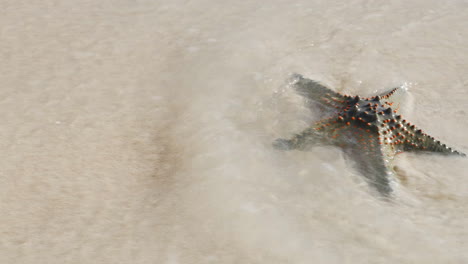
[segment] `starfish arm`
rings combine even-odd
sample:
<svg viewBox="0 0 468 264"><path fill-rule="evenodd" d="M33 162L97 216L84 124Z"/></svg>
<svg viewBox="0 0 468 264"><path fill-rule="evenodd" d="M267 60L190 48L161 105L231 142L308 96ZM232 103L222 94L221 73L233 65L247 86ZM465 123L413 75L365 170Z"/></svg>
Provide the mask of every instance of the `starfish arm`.
<svg viewBox="0 0 468 264"><path fill-rule="evenodd" d="M381 98L382 99L387 99L391 97L392 97L392 101L393 100L397 97L401 96L405 91L405 89L401 86L397 87L395 87L379 95Z"/></svg>
<svg viewBox="0 0 468 264"><path fill-rule="evenodd" d="M404 86L400 86L392 89L391 90L381 94L379 97L381 104L386 106L391 107L395 110L399 110L401 106L404 102L405 95L407 91L407 90Z"/></svg>
<svg viewBox="0 0 468 264"><path fill-rule="evenodd" d="M315 81L305 78L298 74L292 76L291 84L300 95L321 105L322 107L332 109L338 109L342 108L346 105L345 100L345 96L336 92L321 84Z"/></svg>
<svg viewBox="0 0 468 264"><path fill-rule="evenodd" d="M455 150L430 136L426 134L419 129L415 129L413 133L409 140L403 142L403 151L421 151L436 152L449 155L454 155L467 156L463 153ZM408 128L412 130L414 129Z"/></svg>
<svg viewBox="0 0 468 264"><path fill-rule="evenodd" d="M365 177L369 184L383 196L387 197L391 195L393 191L391 184L393 179L395 178L395 173L392 168L391 164L394 156L394 152L390 148L380 145L377 138L372 139L367 141L366 145L362 144L356 145L350 148L345 149L345 151L348 155L355 163L356 169Z"/></svg>
<svg viewBox="0 0 468 264"><path fill-rule="evenodd" d="M383 143L393 148L398 152L407 151L426 151L465 156L465 154L452 149L439 141L428 135L414 125L412 125L398 115L394 120L387 120L388 122L383 124L380 130L380 134L383 135Z"/></svg>
<svg viewBox="0 0 468 264"><path fill-rule="evenodd" d="M274 141L273 146L278 149L285 150L292 150L294 149L305 150L321 141L323 138L323 134L318 132L315 127L311 127L306 129L300 133L295 135L289 139L278 139Z"/></svg>
<svg viewBox="0 0 468 264"><path fill-rule="evenodd" d="M337 132L343 128L343 124L338 122L337 118L328 118L330 119L325 119L315 123L315 124L289 139L277 139L273 144L274 148L285 150L293 150L291 149L305 150L309 149L311 146L319 144L334 144Z"/></svg>

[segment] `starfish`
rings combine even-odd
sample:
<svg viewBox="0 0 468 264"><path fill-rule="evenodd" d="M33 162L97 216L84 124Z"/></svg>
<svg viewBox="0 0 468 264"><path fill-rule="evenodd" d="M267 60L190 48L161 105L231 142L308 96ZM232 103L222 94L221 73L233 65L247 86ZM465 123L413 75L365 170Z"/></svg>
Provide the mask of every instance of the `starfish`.
<svg viewBox="0 0 468 264"><path fill-rule="evenodd" d="M348 156L355 161L358 170L377 191L385 197L392 195L396 174L392 165L395 155L404 151L416 151L436 152L444 154L466 156L466 155L449 147L425 133L404 119L398 113L400 105L400 100L406 89L402 87L395 88L386 93L368 98L340 94L315 81L304 78L297 74L292 77L291 84L299 94L316 103L324 111L333 113L332 117L319 121L290 139L277 139L273 144L276 148L284 150L298 149L305 150L318 143L337 146L341 147Z"/></svg>

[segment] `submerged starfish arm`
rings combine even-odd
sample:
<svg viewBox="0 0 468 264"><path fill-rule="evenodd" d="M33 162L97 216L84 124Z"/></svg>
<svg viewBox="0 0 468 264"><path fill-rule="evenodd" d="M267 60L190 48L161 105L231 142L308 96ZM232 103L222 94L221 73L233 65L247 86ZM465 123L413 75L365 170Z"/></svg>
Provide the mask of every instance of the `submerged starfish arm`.
<svg viewBox="0 0 468 264"><path fill-rule="evenodd" d="M389 197L393 193L392 182L395 178L395 173L392 166L393 155L389 154L392 150L380 147L378 140L375 138L367 141L367 145L357 145L344 149L345 152L350 159L354 161L355 168L365 177L367 182L384 197Z"/></svg>
<svg viewBox="0 0 468 264"><path fill-rule="evenodd" d="M311 127L306 129L300 133L295 135L290 139L278 139L274 141L273 145L276 149L285 150L291 150L295 149L302 150L308 150L312 146L324 141L322 140L326 140L323 134L318 132L315 127Z"/></svg>
<svg viewBox="0 0 468 264"><path fill-rule="evenodd" d="M340 136L339 132L346 128L343 124L339 122L336 118L332 117L317 122L289 139L277 139L273 144L274 147L281 150L291 150L295 149L302 150L309 150L312 146L320 144L327 145L333 144L338 145L339 140L338 136Z"/></svg>
<svg viewBox="0 0 468 264"><path fill-rule="evenodd" d="M291 78L291 85L296 89L297 93L312 101L329 110L340 109L346 106L346 96L336 92L318 82L308 79L302 77L302 75L294 74Z"/></svg>

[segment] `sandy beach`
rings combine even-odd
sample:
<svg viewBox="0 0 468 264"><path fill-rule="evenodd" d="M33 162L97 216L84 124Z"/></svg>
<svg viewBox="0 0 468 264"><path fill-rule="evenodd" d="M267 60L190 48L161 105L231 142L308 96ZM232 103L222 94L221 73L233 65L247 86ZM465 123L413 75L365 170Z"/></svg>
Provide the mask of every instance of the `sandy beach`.
<svg viewBox="0 0 468 264"><path fill-rule="evenodd" d="M460 0L374 1L370 0L330 1L323 0L221 1L208 0L182 1L117 0L113 1L22 1L0 0L0 110L3 122L0 128L0 213L0 263L133 263L138 264L269 263L468 263L468 158L406 152L397 156L395 166L401 178L392 203L380 200L339 148L319 146L307 151L277 151L271 145L276 138L287 137L302 130L321 117L320 112L310 110L302 98L287 86L287 79L293 73L299 73L346 94L369 96L402 84L409 88L402 115L431 135L458 150L468 153L468 2Z"/></svg>

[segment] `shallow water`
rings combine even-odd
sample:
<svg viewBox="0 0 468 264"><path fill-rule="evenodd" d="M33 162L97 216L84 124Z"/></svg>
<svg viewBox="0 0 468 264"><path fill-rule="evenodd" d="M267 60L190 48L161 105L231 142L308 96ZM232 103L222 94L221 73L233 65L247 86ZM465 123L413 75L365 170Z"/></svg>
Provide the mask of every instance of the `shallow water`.
<svg viewBox="0 0 468 264"><path fill-rule="evenodd" d="M279 152L270 147L274 138L291 136L321 117L319 112L311 112L300 97L287 87L287 77L297 72L347 94L371 95L405 83L410 89L404 112L406 118L440 140L464 152L468 152L468 89L468 30L468 3L464 1L327 1L245 1L120 1L44 1L40 4L23 1L0 1L4 14L0 18L0 56L3 66L0 75L0 108L3 115L0 142L2 146L0 197L0 263L423 263L464 263L468 261L468 200L467 159L406 153L397 156L396 164L401 180L393 202L383 202L375 195L339 149L323 146L304 152Z"/></svg>

